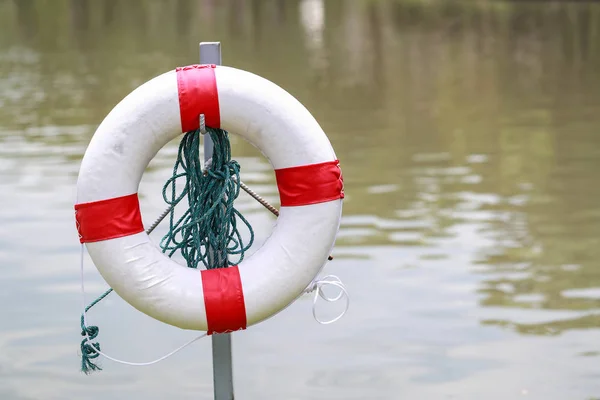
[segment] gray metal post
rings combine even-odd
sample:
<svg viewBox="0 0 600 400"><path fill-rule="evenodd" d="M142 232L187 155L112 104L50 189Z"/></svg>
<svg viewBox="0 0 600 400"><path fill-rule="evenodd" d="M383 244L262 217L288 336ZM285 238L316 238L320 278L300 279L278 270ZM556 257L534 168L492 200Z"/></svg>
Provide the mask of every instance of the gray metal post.
<svg viewBox="0 0 600 400"><path fill-rule="evenodd" d="M214 400L234 400L233 379L232 352L231 333L224 334L212 334L212 341L213 372L214 388ZM201 42L199 48L201 64L210 64L221 65L221 46L220 42ZM204 157L206 163L213 155L213 142L208 134L203 136L204 142Z"/></svg>

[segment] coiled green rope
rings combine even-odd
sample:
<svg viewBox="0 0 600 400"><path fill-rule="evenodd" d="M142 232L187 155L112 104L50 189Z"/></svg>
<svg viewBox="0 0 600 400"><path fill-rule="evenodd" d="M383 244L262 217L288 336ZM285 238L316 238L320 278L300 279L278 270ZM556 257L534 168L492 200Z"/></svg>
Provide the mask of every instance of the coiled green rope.
<svg viewBox="0 0 600 400"><path fill-rule="evenodd" d="M227 131L217 129L206 128L214 144L213 158L205 170L202 170L200 159L200 130L191 131L185 134L180 144L172 176L164 185L162 193L164 201L172 207L169 216L169 232L161 239L160 248L171 258L178 250L190 268L197 268L200 262L208 269L225 267L238 264L243 260L245 252L250 248L254 240L254 233L250 224L233 205L240 192L240 167L236 160L231 160L231 148ZM82 357L81 370L86 374L102 369L94 362L99 356L100 346L99 342L91 343L99 334L98 326L86 326L84 315L81 315L81 334L84 338L80 345ZM185 198L188 202L188 208L179 219L175 220L175 205ZM248 243L244 243L237 222L238 218L246 226L250 235ZM112 292L110 288L85 308L85 313ZM181 192L177 192L177 184L180 179L184 180Z"/></svg>
<svg viewBox="0 0 600 400"><path fill-rule="evenodd" d="M185 259L189 268L197 268L200 262L208 269L225 267L238 264L244 259L244 254L253 243L254 235L252 228L242 214L232 206L240 191L240 167L236 160L231 160L231 150L227 131L216 129L206 128L214 144L214 152L209 166L203 172L200 161L200 135L198 131L187 133L180 144L177 161L174 167L172 176L166 183L163 189L163 198L168 205L175 205L186 196L190 207L176 222L173 207L169 217L169 231L161 240L161 248L170 257L178 250ZM246 226L251 235L248 243L244 244L238 227L236 217ZM181 177L186 177L182 193L177 194L176 182ZM227 256L238 256L234 260Z"/></svg>

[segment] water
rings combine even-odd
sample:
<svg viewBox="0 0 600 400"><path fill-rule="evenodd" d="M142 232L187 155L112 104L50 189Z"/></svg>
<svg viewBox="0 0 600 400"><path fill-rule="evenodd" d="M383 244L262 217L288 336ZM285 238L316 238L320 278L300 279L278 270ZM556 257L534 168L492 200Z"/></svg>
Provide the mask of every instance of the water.
<svg viewBox="0 0 600 400"><path fill-rule="evenodd" d="M160 364L145 368L126 367L103 360L104 371L88 377L78 372L79 312L78 244L72 211L79 163L94 130L111 108L136 86L176 66L197 63L198 41L221 40L224 63L262 75L287 89L309 108L328 134L343 165L347 196L339 239L326 272L340 275L353 295L349 313L334 325L323 327L312 321L310 298L303 298L279 316L233 336L236 394L239 399L600 399L600 186L596 183L600 164L600 4L425 1L132 1L4 1L0 2L0 347L0 399L212 399L210 343L206 340ZM163 325L135 311L114 294L89 315L100 326L103 351L135 362L154 359L189 339L194 334ZM143 219L147 225L164 208L159 193L174 161L176 143L169 144L151 164L141 185ZM233 142L235 158L243 165L243 180L271 201L278 202L273 174L264 157L238 137ZM259 244L267 238L274 218L245 196L238 203L257 230ZM85 272L89 299L106 286L88 258ZM325 307L318 311L329 315L336 311Z"/></svg>

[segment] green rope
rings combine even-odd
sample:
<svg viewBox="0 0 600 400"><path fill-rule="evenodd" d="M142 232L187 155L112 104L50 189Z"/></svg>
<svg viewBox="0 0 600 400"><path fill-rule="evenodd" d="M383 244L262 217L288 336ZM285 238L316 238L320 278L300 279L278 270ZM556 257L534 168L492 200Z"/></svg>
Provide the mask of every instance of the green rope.
<svg viewBox="0 0 600 400"><path fill-rule="evenodd" d="M169 217L169 232L161 239L160 247L171 258L178 250L186 261L188 267L196 269L201 262L207 269L226 267L239 264L254 241L254 233L250 223L232 206L240 191L240 167L236 160L231 160L231 151L228 134L225 130L206 128L214 144L214 151L210 166L203 172L200 160L200 130L187 132L179 145L178 157L174 167L172 177L167 180L162 191L164 201L172 207ZM93 361L99 357L100 343L91 341L97 338L99 331L98 326L86 326L83 313L81 319L81 334L84 338L81 343L82 362L81 370L86 374L102 369ZM188 201L189 207L179 219L175 220L175 206L184 198ZM247 245L243 240L238 227L237 218L248 228L250 235ZM86 307L85 313L112 292L112 287ZM177 181L183 178L184 184L180 194L177 190ZM230 256L237 256L233 261Z"/></svg>
<svg viewBox="0 0 600 400"><path fill-rule="evenodd" d="M82 313L80 321L82 331L81 334L84 338L81 343L80 346L82 356L81 365L81 371L87 375L96 370L102 370L102 368L95 364L94 359L98 358L100 354L96 351L101 351L100 345L98 342L92 343L91 341L97 337L99 333L99 328L96 326L86 326L84 316ZM85 308L86 313L94 306L102 300L114 290L111 287Z"/></svg>
<svg viewBox="0 0 600 400"><path fill-rule="evenodd" d="M244 259L244 254L253 243L254 234L249 222L232 206L240 191L240 167L236 160L231 160L231 150L227 131L206 128L214 144L214 151L210 166L206 171L202 171L200 160L200 135L198 131L188 132L181 142L172 177L165 183L163 190L163 198L167 204L172 205L187 197L189 208L176 222L174 208L170 212L169 231L161 240L161 248L170 257L178 250L186 261L189 268L197 268L200 262L208 269L225 267L238 264ZM237 224L236 216L248 229L250 236L248 244L244 244ZM185 176L185 183L181 193L177 194L176 181ZM226 256L238 256L234 260Z"/></svg>

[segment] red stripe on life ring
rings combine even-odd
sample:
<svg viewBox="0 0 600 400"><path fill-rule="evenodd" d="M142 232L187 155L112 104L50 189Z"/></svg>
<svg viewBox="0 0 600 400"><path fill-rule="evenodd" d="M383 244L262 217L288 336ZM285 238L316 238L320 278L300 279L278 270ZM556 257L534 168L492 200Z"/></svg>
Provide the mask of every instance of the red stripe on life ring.
<svg viewBox="0 0 600 400"><path fill-rule="evenodd" d="M136 193L129 195L100 201L76 204L75 209L76 223L81 243L94 242L117 238L139 233L144 231L140 210L138 195Z"/></svg>
<svg viewBox="0 0 600 400"><path fill-rule="evenodd" d="M244 296L238 266L234 266L227 268L222 268L206 270L201 270L201 275L207 320L208 330L208 334L229 332L246 329L247 323Z"/></svg>
<svg viewBox="0 0 600 400"><path fill-rule="evenodd" d="M182 130L183 133L195 130L199 128L199 118L200 114L205 114L205 125L212 128L220 128L220 114L219 101L215 73L215 65L192 65L176 68L179 101Z"/></svg>
<svg viewBox="0 0 600 400"><path fill-rule="evenodd" d="M275 170L277 184L280 196L280 202L282 207L287 206L301 206L326 202L344 198L343 176L338 159L334 161Z"/></svg>

